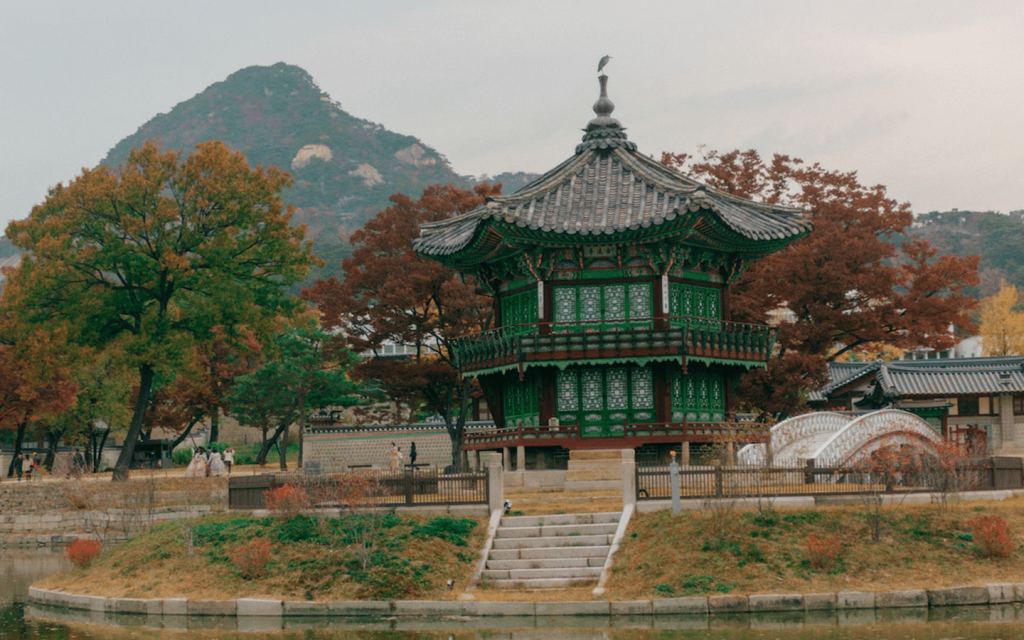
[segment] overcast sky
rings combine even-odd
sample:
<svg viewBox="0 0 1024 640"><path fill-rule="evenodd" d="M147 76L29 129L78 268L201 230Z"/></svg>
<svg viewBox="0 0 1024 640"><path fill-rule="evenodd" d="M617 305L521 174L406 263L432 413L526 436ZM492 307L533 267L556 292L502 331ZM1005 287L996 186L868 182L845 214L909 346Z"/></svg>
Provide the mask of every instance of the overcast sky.
<svg viewBox="0 0 1024 640"><path fill-rule="evenodd" d="M447 156L456 172L475 175L508 171L545 171L572 154L597 96L596 63L604 53L614 56L607 70L615 114L644 153L744 148L789 154L837 170L857 170L864 182L886 184L892 197L911 202L916 212L956 208L1006 211L1024 208L1024 2L774 1L663 2L475 1L343 2L178 0L174 2L5 0L0 3L0 224L25 217L51 186L97 164L111 147L159 112L165 112L240 68L283 61L303 67L347 112L419 138Z"/></svg>

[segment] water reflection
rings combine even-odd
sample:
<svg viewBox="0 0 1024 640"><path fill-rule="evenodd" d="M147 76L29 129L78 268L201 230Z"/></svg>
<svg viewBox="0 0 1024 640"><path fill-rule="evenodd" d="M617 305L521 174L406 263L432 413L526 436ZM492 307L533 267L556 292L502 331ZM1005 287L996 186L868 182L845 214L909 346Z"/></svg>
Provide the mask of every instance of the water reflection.
<svg viewBox="0 0 1024 640"><path fill-rule="evenodd" d="M978 639L1024 637L1024 610L1018 604L959 608L873 610L801 614L651 617L647 616L601 617L475 618L453 617L441 619L392 618L373 619L339 618L162 618L49 609L23 605L30 582L65 568L65 562L59 550L20 550L0 549L0 640L96 640L190 638L265 640L339 640L344 639L423 640L661 640L670 638L712 640L818 640L904 640Z"/></svg>

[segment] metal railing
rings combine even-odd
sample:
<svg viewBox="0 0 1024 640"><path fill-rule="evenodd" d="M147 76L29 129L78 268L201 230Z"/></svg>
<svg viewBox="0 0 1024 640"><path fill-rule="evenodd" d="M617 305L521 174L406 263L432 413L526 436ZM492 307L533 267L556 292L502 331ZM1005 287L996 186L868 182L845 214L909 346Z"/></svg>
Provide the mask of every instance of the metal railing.
<svg viewBox="0 0 1024 640"><path fill-rule="evenodd" d="M680 422L624 424L622 433L606 437L626 437L667 439L682 442L733 442L739 444L767 441L768 431L751 422L690 422L685 420ZM528 445L534 441L555 441L582 437L580 425L575 424L557 426L520 426L478 430L463 436L463 444L478 448L487 444L511 443L525 441Z"/></svg>
<svg viewBox="0 0 1024 640"><path fill-rule="evenodd" d="M488 500L488 476L486 471L454 474L445 474L436 469L391 471L366 469L342 474L324 474L308 475L283 473L246 476L233 476L229 478L228 499L229 509L265 509L264 493L287 484L304 488L309 498L311 507L326 508L390 507L407 506L467 504L486 504Z"/></svg>
<svg viewBox="0 0 1024 640"><path fill-rule="evenodd" d="M606 322L541 323L526 325L513 325L454 339L452 349L456 366L464 372L525 362L638 356L683 355L721 360L767 362L776 338L777 328L767 326L688 317L662 317L640 322L635 321L616 323Z"/></svg>
<svg viewBox="0 0 1024 640"><path fill-rule="evenodd" d="M770 497L808 495L927 492L941 490L940 479L923 472L901 474L897 479L879 480L879 475L848 467L819 467L809 464L802 467L696 466L679 466L680 497L685 498L748 497ZM965 465L959 472L972 480L962 485L961 490L982 489L1003 489L1024 487L1024 469L1018 459L986 458ZM671 475L669 466L638 466L636 470L637 499L642 500L667 499L671 497Z"/></svg>

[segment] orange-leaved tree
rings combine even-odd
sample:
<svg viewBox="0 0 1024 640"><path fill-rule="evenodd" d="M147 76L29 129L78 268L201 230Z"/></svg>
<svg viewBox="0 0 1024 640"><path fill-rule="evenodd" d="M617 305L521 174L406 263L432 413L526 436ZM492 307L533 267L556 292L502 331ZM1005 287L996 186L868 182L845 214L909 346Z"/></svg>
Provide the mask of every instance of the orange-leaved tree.
<svg viewBox="0 0 1024 640"><path fill-rule="evenodd" d="M26 252L15 276L25 293L16 313L32 324L64 327L70 341L112 354L137 371L138 381L131 421L112 477L126 481L156 375L176 372L195 348L213 340L213 328L246 325L262 336L281 314L295 314L300 304L288 298L285 287L304 278L315 259L308 244L303 243L304 228L289 226L292 212L282 205L281 190L292 183L288 174L275 168L250 167L245 158L219 142L201 143L187 155L161 151L153 142L131 152L122 168L86 170L66 186L58 184L24 222L11 222L6 231L13 244Z"/></svg>
<svg viewBox="0 0 1024 640"><path fill-rule="evenodd" d="M355 377L380 381L387 394L398 405L435 412L444 419L452 445L452 463L458 469L461 465L461 440L470 407L472 380L460 377L450 361L452 339L488 327L492 313L491 299L482 293L473 277L465 277L435 261L421 257L412 249L412 241L419 236L420 225L468 212L483 203L486 196L499 193L500 187L483 184L471 192L440 184L426 188L418 201L402 194L391 195L392 206L382 211L350 238L356 249L344 263L345 281L320 280L302 294L318 306L324 327L340 329L347 346L357 353L380 350L387 343L410 346L414 354L407 360L370 360L355 367Z"/></svg>
<svg viewBox="0 0 1024 640"><path fill-rule="evenodd" d="M827 379L827 362L853 350L887 344L902 348L923 346L939 349L950 348L957 339L949 330L951 325L969 332L974 327L968 313L976 304L963 290L977 284L978 257L939 256L928 243L905 238L913 221L910 205L891 198L883 185L864 186L855 172L839 172L776 153L767 162L754 150L720 153L712 151L697 159L686 154L663 154L662 163L706 182L709 186L747 199L803 207L815 224L811 234L753 265L731 289L733 320L766 323L770 311L785 310L792 321L781 323L778 341L779 354L766 369L753 370L744 377L738 393L748 403L781 416L799 410L807 389L821 384Z"/></svg>

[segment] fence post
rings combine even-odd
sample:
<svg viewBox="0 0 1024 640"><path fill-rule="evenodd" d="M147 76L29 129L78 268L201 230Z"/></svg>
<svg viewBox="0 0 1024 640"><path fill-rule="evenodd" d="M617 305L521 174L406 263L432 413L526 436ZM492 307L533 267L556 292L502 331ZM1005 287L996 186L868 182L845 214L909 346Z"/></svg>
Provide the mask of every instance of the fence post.
<svg viewBox="0 0 1024 640"><path fill-rule="evenodd" d="M488 494L488 503L489 513L493 513L496 511L503 511L504 507L502 453L494 452L481 452L481 458L487 472Z"/></svg>
<svg viewBox="0 0 1024 640"><path fill-rule="evenodd" d="M813 458L805 460L804 484L814 484L815 480L815 475L814 471L815 467L815 461Z"/></svg>
<svg viewBox="0 0 1024 640"><path fill-rule="evenodd" d="M676 459L676 454L674 450L670 452L671 458L669 469L672 511L673 515L678 515L681 510L681 506L679 465Z"/></svg>
<svg viewBox="0 0 1024 640"><path fill-rule="evenodd" d="M722 466L717 466L714 468L715 480L715 495L719 497L724 495L723 487L724 473Z"/></svg>
<svg viewBox="0 0 1024 640"><path fill-rule="evenodd" d="M413 505L413 489L412 474L406 469L403 474L403 480L405 499L405 503L410 506Z"/></svg>
<svg viewBox="0 0 1024 640"><path fill-rule="evenodd" d="M622 459L623 503L624 510L628 506L635 506L637 498L635 452L633 449L624 449L621 451Z"/></svg>

